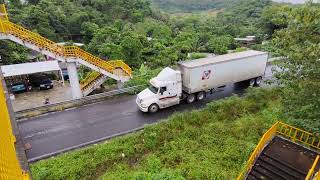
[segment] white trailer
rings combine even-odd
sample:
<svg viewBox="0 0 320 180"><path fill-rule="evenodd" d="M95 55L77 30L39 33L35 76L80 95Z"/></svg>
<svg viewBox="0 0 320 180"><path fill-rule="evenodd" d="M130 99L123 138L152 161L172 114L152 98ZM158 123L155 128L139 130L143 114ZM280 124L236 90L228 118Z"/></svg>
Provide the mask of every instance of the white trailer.
<svg viewBox="0 0 320 180"><path fill-rule="evenodd" d="M213 91L218 88L233 83L247 81L251 86L260 84L264 75L267 64L268 57L268 53L264 52L251 50L242 52L229 54L213 57L193 60L189 61L180 62L179 61L177 71L167 67L160 72L158 76L150 80L151 87L139 93L136 102L140 109L144 112L155 112L160 109L172 106L180 103L184 98L189 104L197 100L202 100L206 97L206 92Z"/></svg>

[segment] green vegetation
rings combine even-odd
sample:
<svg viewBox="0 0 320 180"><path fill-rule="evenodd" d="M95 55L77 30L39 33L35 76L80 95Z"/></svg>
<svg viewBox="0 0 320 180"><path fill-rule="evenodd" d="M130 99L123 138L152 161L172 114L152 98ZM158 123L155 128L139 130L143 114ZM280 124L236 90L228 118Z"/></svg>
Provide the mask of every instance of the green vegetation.
<svg viewBox="0 0 320 180"><path fill-rule="evenodd" d="M279 66L284 70L280 73L278 73L278 79L281 84L286 87L284 93L284 109L285 114L301 127L317 132L320 132L320 120L319 122L320 112L319 110L320 104L319 98L320 94L320 83L319 79L320 75L320 53L319 49L320 41L319 30L320 20L320 5L310 5L292 9L289 14L287 21L287 27L276 32L273 43L282 57L287 57L284 61L280 61Z"/></svg>
<svg viewBox="0 0 320 180"><path fill-rule="evenodd" d="M206 58L208 55L204 53L190 53L190 56L187 58L193 60L195 59Z"/></svg>
<svg viewBox="0 0 320 180"><path fill-rule="evenodd" d="M142 63L153 69L161 67L174 65L178 61L187 59L187 54L195 52L212 52L218 54L222 54L226 53L228 49L235 49L240 46L234 42L232 38L249 35L255 35L259 37L259 41L263 40L262 36L266 31L262 29L259 23L262 17L262 13L264 8L271 5L270 1L266 0L243 0L232 3L226 10L215 11L214 16L205 16L201 13L189 16L172 16L156 10L152 10L149 1L145 0L109 0L87 1L53 0L39 0L35 1L30 1L26 4L20 4L20 1L12 1L8 4L9 16L11 20L56 42L77 42L86 44L84 48L94 54L99 56L103 59L124 59L129 65L135 69L139 68ZM5 52L4 64L10 64L25 61L28 51L19 46L20 50L19 57L15 52L15 48ZM0 46L10 47L15 46L10 42L0 41ZM219 4L223 1L216 2Z"/></svg>
<svg viewBox="0 0 320 180"><path fill-rule="evenodd" d="M134 71L133 78L125 84L126 87L139 86L141 86L134 91L136 92L140 92L149 86L149 82L151 78L155 77L162 69L160 68L151 70L151 69L147 67L143 64L142 64L139 69L138 71Z"/></svg>
<svg viewBox="0 0 320 180"><path fill-rule="evenodd" d="M164 66L173 66L179 61L188 59L188 54L192 52L191 59L203 57L203 53L225 54L228 50L241 51L246 50L234 41L234 37L257 36L257 43L248 48L267 51L276 56L286 57L278 66L283 70L276 75L279 89L251 89L243 98L233 97L210 103L202 110L175 114L165 121L134 134L114 139L108 142L59 156L55 158L38 162L32 165L33 179L91 179L100 178L111 179L234 179L237 175L263 133L278 119L314 132L320 132L320 103L319 99L320 93L320 53L319 49L320 39L320 5L309 3L303 6L275 5L269 0L244 0L236 1L208 0L200 2L191 0L154 0L154 6L164 8L170 11L186 11L216 9L213 16L206 16L202 13L189 15L180 14L171 15L151 8L149 0L107 0L85 1L55 0L33 0L23 5L18 1L9 1L9 13L12 20L55 41L80 42L86 44L85 49L105 59L124 59L134 70L134 77L126 86L141 85L141 90L148 85L148 81L158 73ZM4 41L0 41L2 60L5 64L24 62L29 52L20 46ZM88 69L81 69L82 74L86 74Z"/></svg>
<svg viewBox="0 0 320 180"><path fill-rule="evenodd" d="M250 89L248 93L242 98L236 96L210 103L203 109L190 112L179 113L156 125L146 127L143 131L122 137L117 138L97 145L61 155L55 158L41 161L31 166L32 173L34 179L94 179L101 176L106 179L234 179L238 174L263 133L275 122L280 118L280 91L276 89L259 89Z"/></svg>
<svg viewBox="0 0 320 180"><path fill-rule="evenodd" d="M196 0L152 0L152 3L155 8L159 8L165 11L172 12L187 12L202 11L212 9L217 9L226 8L230 6L237 1L235 0L200 0L202 1Z"/></svg>

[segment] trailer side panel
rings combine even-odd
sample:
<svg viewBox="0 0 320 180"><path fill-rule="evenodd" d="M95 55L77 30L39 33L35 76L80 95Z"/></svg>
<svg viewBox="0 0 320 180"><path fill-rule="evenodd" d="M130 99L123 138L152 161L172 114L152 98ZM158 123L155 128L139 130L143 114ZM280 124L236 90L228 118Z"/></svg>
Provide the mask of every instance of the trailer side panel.
<svg viewBox="0 0 320 180"><path fill-rule="evenodd" d="M253 56L243 57L239 59L233 59L220 62L191 67L185 66L181 63L178 65L180 70L182 74L183 88L184 91L190 94L202 91L206 91L215 88L225 85L255 78L264 75L267 63L268 56L267 52L262 54L255 55Z"/></svg>

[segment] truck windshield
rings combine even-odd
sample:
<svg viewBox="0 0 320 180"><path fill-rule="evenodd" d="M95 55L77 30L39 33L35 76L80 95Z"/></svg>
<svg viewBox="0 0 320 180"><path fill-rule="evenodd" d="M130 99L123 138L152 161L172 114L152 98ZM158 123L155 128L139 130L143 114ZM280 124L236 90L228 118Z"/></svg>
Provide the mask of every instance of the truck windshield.
<svg viewBox="0 0 320 180"><path fill-rule="evenodd" d="M159 88L152 86L149 87L150 91L151 91L155 94L159 93L158 92L158 90Z"/></svg>

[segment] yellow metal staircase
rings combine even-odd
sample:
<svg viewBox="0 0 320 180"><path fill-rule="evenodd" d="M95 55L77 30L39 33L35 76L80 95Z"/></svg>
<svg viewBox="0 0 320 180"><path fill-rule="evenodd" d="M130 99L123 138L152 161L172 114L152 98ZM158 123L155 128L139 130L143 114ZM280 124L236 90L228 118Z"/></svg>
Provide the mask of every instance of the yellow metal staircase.
<svg viewBox="0 0 320 180"><path fill-rule="evenodd" d="M320 180L320 169L319 171L320 163L319 159L320 147L320 137L315 133L311 133L278 121L277 123L272 126L263 136L247 162L243 170L237 179L239 180L248 179L248 180L255 179L295 179L316 180Z"/></svg>
<svg viewBox="0 0 320 180"><path fill-rule="evenodd" d="M0 39L7 39L22 45L28 48L54 58L60 61L69 62L77 62L90 68L104 75L123 82L129 80L132 74L131 68L125 63L121 60L111 61L106 61L87 52L78 47L74 46L63 46L56 43L33 32L28 30L21 26L13 23L9 21L5 7L2 3L0 6Z"/></svg>
<svg viewBox="0 0 320 180"><path fill-rule="evenodd" d="M98 72L94 71L91 71L86 77L86 78L80 81L81 90L84 96L86 96L90 94L91 92L99 87L100 87L101 83L102 85L108 77Z"/></svg>

